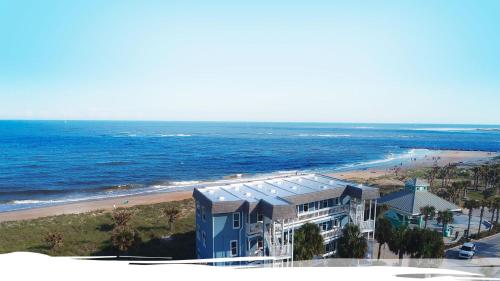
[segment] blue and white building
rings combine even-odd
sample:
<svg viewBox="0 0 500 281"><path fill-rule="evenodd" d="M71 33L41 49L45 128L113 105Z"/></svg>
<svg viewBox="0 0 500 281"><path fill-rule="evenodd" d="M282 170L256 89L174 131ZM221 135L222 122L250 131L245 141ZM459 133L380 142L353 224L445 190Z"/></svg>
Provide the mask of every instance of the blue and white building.
<svg viewBox="0 0 500 281"><path fill-rule="evenodd" d="M196 249L198 258L218 258L263 256L276 257L284 261L293 260L293 242L294 232L305 223L315 223L320 227L325 245L325 256L333 255L337 248L337 241L342 234L342 229L349 223L357 224L370 241L374 236L377 199L380 193L377 188L359 185L319 174L301 174L234 182L221 185L194 189L193 196L196 202Z"/></svg>

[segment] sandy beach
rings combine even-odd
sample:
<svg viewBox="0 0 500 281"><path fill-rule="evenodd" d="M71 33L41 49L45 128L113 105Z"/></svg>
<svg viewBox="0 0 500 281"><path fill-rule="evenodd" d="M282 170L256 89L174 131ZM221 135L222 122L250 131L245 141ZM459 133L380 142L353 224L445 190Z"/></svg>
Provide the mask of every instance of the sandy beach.
<svg viewBox="0 0 500 281"><path fill-rule="evenodd" d="M402 171L414 168L432 167L436 164L441 167L453 163L463 165L479 165L499 155L500 154L494 152L474 151L468 151L445 150L434 152L427 157L416 159L416 161L403 162L403 163L400 167ZM367 169L328 173L327 175L338 178L348 180L356 180L360 181L367 180L392 174L391 167L376 167ZM391 180L380 180L379 184L398 185L404 184L402 182Z"/></svg>
<svg viewBox="0 0 500 281"><path fill-rule="evenodd" d="M82 213L99 210L103 210L107 211L122 207L128 207L165 202L182 200L191 198L193 192L189 191L178 191L180 192L158 193L144 195L128 196L100 200L79 202L75 203L45 207L0 213L0 222L7 221L26 220L50 216L66 214L73 214Z"/></svg>
<svg viewBox="0 0 500 281"><path fill-rule="evenodd" d="M111 210L115 208L149 204L180 200L191 198L193 192L189 191L178 191L180 192L157 193L144 195L126 196L101 200L89 201L31 209L6 212L0 213L0 222L6 221L25 220L56 215L83 213L98 210ZM413 161L405 162L400 169L406 169L432 166L437 161L438 166L443 166L451 163L474 164L479 164L492 158L499 155L498 153L475 151L437 151L432 153L432 156L426 157ZM335 177L350 180L367 180L371 178L380 177L392 172L387 167L365 169L333 173L326 174ZM381 182L381 184L390 184L399 185L403 183L399 182Z"/></svg>

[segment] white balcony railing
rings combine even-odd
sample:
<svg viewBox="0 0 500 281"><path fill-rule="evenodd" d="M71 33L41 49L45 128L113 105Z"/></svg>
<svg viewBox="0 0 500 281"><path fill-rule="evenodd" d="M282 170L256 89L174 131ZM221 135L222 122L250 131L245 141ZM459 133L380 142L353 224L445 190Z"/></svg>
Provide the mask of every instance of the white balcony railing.
<svg viewBox="0 0 500 281"><path fill-rule="evenodd" d="M324 240L335 237L338 237L342 235L342 228L338 227L334 228L333 229L321 232L321 236L322 235Z"/></svg>
<svg viewBox="0 0 500 281"><path fill-rule="evenodd" d="M276 257L290 256L291 254L291 244L287 244L283 245L274 245L270 247L270 255Z"/></svg>
<svg viewBox="0 0 500 281"><path fill-rule="evenodd" d="M247 223L246 225L246 229L248 234L253 234L262 233L263 231L263 222L258 222L256 223Z"/></svg>
<svg viewBox="0 0 500 281"><path fill-rule="evenodd" d="M309 219L313 218L326 216L338 213L344 212L348 212L349 210L349 206L347 205L341 205L337 206L311 211L300 213L298 215L298 219L301 220Z"/></svg>
<svg viewBox="0 0 500 281"><path fill-rule="evenodd" d="M366 220L368 221L364 221L358 222L359 227L362 232L367 232L374 231L374 220Z"/></svg>

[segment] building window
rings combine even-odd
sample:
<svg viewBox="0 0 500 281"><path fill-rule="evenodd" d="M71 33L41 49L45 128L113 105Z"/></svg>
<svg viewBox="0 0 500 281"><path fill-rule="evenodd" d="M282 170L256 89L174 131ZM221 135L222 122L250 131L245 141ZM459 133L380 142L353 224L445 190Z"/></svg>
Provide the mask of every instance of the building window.
<svg viewBox="0 0 500 281"><path fill-rule="evenodd" d="M200 216L200 204L197 200L196 202L196 207L197 215Z"/></svg>
<svg viewBox="0 0 500 281"><path fill-rule="evenodd" d="M205 231L202 231L202 238L203 246L206 247L206 235Z"/></svg>
<svg viewBox="0 0 500 281"><path fill-rule="evenodd" d="M231 252L231 256L233 256L233 257L238 255L238 245L237 240L231 240L230 243Z"/></svg>
<svg viewBox="0 0 500 281"><path fill-rule="evenodd" d="M327 208L328 206L328 200L324 200L320 203L322 204L321 207L322 208Z"/></svg>
<svg viewBox="0 0 500 281"><path fill-rule="evenodd" d="M257 241L257 249L259 250L263 249L263 239L261 238L260 237Z"/></svg>
<svg viewBox="0 0 500 281"><path fill-rule="evenodd" d="M309 205L307 204L303 204L303 212L308 212L309 208Z"/></svg>
<svg viewBox="0 0 500 281"><path fill-rule="evenodd" d="M339 227L340 225L339 220L337 219L334 220L334 225L335 227Z"/></svg>
<svg viewBox="0 0 500 281"><path fill-rule="evenodd" d="M322 222L324 223L321 223L321 230L324 231L328 230L328 224L326 222Z"/></svg>
<svg viewBox="0 0 500 281"><path fill-rule="evenodd" d="M263 222L263 214L260 212L258 212L257 215L257 222Z"/></svg>
<svg viewBox="0 0 500 281"><path fill-rule="evenodd" d="M201 206L201 213L202 219L205 223L206 219L206 215L205 208L204 206Z"/></svg>
<svg viewBox="0 0 500 281"><path fill-rule="evenodd" d="M309 210L314 211L315 209L315 203L313 202L311 203L309 203Z"/></svg>
<svg viewBox="0 0 500 281"><path fill-rule="evenodd" d="M328 207L333 207L334 203L333 205L334 200L332 199L328 199L327 201Z"/></svg>
<svg viewBox="0 0 500 281"><path fill-rule="evenodd" d="M239 229L240 227L240 213L233 213L233 228L235 229Z"/></svg>

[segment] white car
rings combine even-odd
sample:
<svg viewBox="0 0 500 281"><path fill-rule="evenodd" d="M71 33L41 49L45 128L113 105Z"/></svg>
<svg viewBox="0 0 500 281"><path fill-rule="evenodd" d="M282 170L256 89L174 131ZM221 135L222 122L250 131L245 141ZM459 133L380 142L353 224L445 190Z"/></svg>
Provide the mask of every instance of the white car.
<svg viewBox="0 0 500 281"><path fill-rule="evenodd" d="M462 247L460 248L459 253L459 258L471 259L474 255L476 250L476 246L474 243L470 243L464 243Z"/></svg>

